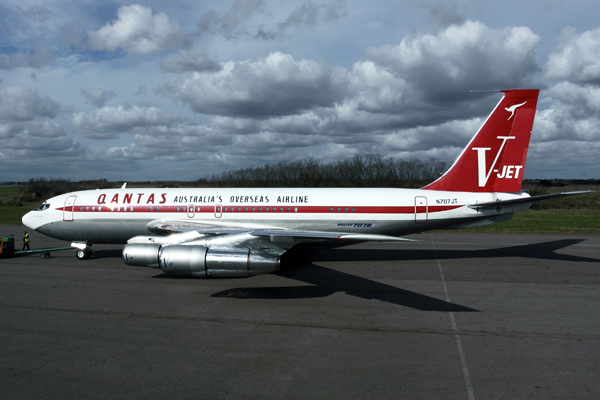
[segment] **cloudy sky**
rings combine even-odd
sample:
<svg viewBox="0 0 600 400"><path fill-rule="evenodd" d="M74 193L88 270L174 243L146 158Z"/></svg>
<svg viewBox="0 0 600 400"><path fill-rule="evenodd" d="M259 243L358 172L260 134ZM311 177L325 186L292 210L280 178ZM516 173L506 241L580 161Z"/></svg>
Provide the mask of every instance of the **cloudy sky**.
<svg viewBox="0 0 600 400"><path fill-rule="evenodd" d="M312 157L325 163L373 153L398 158L436 158L452 162L501 97L498 93L470 93L479 89L542 88L525 174L525 178L600 178L600 2L596 0L453 0L298 0L141 1L137 2L3 0L0 4L0 181L25 181L30 179L193 180L228 170Z"/></svg>

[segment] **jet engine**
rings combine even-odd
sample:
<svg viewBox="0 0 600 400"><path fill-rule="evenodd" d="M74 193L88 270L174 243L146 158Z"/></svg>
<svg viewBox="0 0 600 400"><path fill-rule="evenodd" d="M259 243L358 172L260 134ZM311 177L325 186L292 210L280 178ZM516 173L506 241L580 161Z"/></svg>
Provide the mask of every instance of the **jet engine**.
<svg viewBox="0 0 600 400"><path fill-rule="evenodd" d="M280 258L265 252L246 249L242 250L221 250L199 246L174 245L161 247L157 244L127 244L123 250L123 259L126 264L142 266L159 267L166 273L182 275L189 275L202 278L207 277L223 278L234 277L247 277L255 275L274 272L280 269Z"/></svg>
<svg viewBox="0 0 600 400"><path fill-rule="evenodd" d="M149 243L139 244L135 243L124 246L122 253L123 259L124 262L129 265L140 266L146 266L154 268L159 268L158 254L160 247L160 245L156 243Z"/></svg>

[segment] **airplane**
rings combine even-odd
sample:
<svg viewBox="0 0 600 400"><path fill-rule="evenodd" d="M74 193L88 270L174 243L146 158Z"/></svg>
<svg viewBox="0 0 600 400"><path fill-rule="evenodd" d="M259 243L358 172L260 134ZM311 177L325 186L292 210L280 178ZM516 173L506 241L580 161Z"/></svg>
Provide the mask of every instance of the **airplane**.
<svg viewBox="0 0 600 400"><path fill-rule="evenodd" d="M534 201L589 192L585 191L561 193L530 197L521 187L539 91L535 89L502 90L504 96L450 168L440 178L420 189L376 188L126 188L80 191L63 194L44 201L39 207L23 216L22 221L29 228L53 238L71 241L79 260L91 257L93 243L125 244L122 251L123 261L129 265L161 268L164 273L206 278L245 277L279 271L281 255L295 245L308 242L354 243L364 241L404 241L404 235L436 229L467 228L510 220L515 212L529 209Z"/></svg>

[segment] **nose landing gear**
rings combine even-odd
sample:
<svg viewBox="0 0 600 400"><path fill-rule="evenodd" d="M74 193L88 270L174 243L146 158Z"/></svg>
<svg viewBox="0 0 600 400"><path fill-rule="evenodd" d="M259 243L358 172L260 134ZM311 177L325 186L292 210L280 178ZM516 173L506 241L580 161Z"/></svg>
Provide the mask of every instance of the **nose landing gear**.
<svg viewBox="0 0 600 400"><path fill-rule="evenodd" d="M92 252L92 247L91 249L92 244L88 242L86 243L76 242L74 242L70 245L77 248L76 255L76 257L80 260L85 260L91 258Z"/></svg>

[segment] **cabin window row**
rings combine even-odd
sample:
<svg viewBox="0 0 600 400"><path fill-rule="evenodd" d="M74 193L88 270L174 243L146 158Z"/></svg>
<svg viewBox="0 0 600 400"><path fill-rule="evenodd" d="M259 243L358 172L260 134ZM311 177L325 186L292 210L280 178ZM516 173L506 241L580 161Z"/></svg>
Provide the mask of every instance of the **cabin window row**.
<svg viewBox="0 0 600 400"><path fill-rule="evenodd" d="M296 207L240 207L223 207L223 212L257 212L255 211L262 212L277 212L291 212L293 208L293 212L298 212L298 208Z"/></svg>

